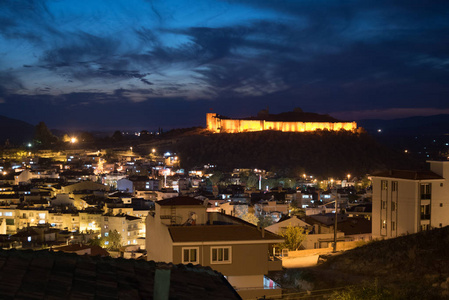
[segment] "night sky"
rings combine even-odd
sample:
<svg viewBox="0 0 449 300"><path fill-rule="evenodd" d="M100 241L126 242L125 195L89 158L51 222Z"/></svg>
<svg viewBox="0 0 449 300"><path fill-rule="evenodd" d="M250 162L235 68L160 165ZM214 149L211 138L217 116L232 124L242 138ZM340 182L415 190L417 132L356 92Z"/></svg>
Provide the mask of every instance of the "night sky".
<svg viewBox="0 0 449 300"><path fill-rule="evenodd" d="M348 1L316 0L305 1L259 0L226 1L210 0L181 1L105 0L50 1L2 0L0 4L0 115L23 120L33 124L43 121L51 128L72 129L145 129L205 126L205 112L215 112L232 117L250 116L267 107L273 114L299 107L306 111L329 114L344 120L357 120L367 118L391 118L449 113L449 1L378 0Z"/></svg>

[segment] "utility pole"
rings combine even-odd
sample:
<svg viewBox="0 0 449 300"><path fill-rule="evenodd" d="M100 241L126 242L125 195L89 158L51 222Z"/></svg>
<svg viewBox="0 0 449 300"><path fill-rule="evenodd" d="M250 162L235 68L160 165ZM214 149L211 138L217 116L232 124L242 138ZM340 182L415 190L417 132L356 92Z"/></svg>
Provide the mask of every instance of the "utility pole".
<svg viewBox="0 0 449 300"><path fill-rule="evenodd" d="M333 249L333 253L336 253L337 239L337 215L338 202L336 197L335 202L335 214L334 219L335 217L334 232L334 238Z"/></svg>

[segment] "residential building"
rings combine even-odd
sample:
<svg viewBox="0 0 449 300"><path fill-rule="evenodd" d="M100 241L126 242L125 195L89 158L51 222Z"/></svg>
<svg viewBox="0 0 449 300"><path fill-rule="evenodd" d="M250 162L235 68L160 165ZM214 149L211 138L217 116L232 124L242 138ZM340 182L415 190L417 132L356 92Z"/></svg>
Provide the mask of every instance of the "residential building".
<svg viewBox="0 0 449 300"><path fill-rule="evenodd" d="M282 266L281 261L277 261L270 257L274 246L284 240L280 237L234 217L219 213L206 213L207 202L190 197L176 197L155 202L155 215L148 215L146 223L146 239L147 259L151 260L188 264L199 264L210 267L222 273L235 288L242 297L260 297L280 294L280 289L276 289L276 285L265 275L270 271L281 270Z"/></svg>
<svg viewBox="0 0 449 300"><path fill-rule="evenodd" d="M406 234L410 234L436 227L441 227L449 225L449 180L449 161L429 161L431 170L421 171L391 170L392 171L379 172L372 175L373 188L372 209L372 232L373 238L391 238Z"/></svg>
<svg viewBox="0 0 449 300"><path fill-rule="evenodd" d="M107 237L110 231L116 230L121 236L122 240L122 245L126 245L137 244L137 239L139 236L139 226L141 218L129 215L123 214L118 214L116 215L104 215L102 219L101 234L102 237Z"/></svg>

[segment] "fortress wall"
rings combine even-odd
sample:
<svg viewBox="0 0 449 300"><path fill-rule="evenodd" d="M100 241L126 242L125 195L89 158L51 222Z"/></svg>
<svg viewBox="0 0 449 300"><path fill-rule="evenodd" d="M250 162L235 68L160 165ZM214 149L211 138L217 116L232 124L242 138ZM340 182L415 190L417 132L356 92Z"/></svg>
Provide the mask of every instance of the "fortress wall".
<svg viewBox="0 0 449 300"><path fill-rule="evenodd" d="M264 129L264 124L263 126L264 121L258 120L240 120L240 128L239 132L244 132L263 131Z"/></svg>
<svg viewBox="0 0 449 300"><path fill-rule="evenodd" d="M207 129L213 132L225 132L229 133L248 132L269 130L273 130L287 132L307 132L321 130L337 131L341 129L351 131L357 131L357 122L281 122L258 120L221 119L214 113L207 113Z"/></svg>
<svg viewBox="0 0 449 300"><path fill-rule="evenodd" d="M221 119L221 128L220 132L235 133L241 132L241 127L240 120L225 119Z"/></svg>

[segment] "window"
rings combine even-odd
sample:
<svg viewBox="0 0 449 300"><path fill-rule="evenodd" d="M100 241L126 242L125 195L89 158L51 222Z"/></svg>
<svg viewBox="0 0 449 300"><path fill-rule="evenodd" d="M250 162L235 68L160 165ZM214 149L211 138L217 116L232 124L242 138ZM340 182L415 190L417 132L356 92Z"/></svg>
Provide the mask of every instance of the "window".
<svg viewBox="0 0 449 300"><path fill-rule="evenodd" d="M106 231L104 234L105 237L108 237L109 235L108 231L107 233Z"/></svg>
<svg viewBox="0 0 449 300"><path fill-rule="evenodd" d="M440 203L440 207L443 207L443 203Z"/></svg>
<svg viewBox="0 0 449 300"><path fill-rule="evenodd" d="M430 220L430 204L426 204L428 205L421 205L421 220Z"/></svg>
<svg viewBox="0 0 449 300"><path fill-rule="evenodd" d="M382 220L382 229L386 229L386 220Z"/></svg>
<svg viewBox="0 0 449 300"><path fill-rule="evenodd" d="M105 245L109 245L109 241L105 241L104 243Z"/></svg>
<svg viewBox="0 0 449 300"><path fill-rule="evenodd" d="M396 207L396 203L394 202L392 202L391 205L391 210L394 211L395 211Z"/></svg>
<svg viewBox="0 0 449 300"><path fill-rule="evenodd" d="M431 183L427 183L425 184L421 184L420 187L421 196L421 200L424 200L431 199Z"/></svg>
<svg viewBox="0 0 449 300"><path fill-rule="evenodd" d="M31 236L28 236L27 239L28 242L31 242L32 239Z"/></svg>
<svg viewBox="0 0 449 300"><path fill-rule="evenodd" d="M395 227L395 223L393 220L391 224L391 229L392 231L396 230Z"/></svg>
<svg viewBox="0 0 449 300"><path fill-rule="evenodd" d="M197 247L193 248L182 248L183 253L182 262L186 264L187 263L198 263L198 256L199 248Z"/></svg>
<svg viewBox="0 0 449 300"><path fill-rule="evenodd" d="M398 182L396 181L392 181L392 190L393 192L397 191L398 187Z"/></svg>
<svg viewBox="0 0 449 300"><path fill-rule="evenodd" d="M382 209L386 209L386 201L382 201Z"/></svg>
<svg viewBox="0 0 449 300"><path fill-rule="evenodd" d="M231 255L232 254L231 247L211 247L211 263L213 264L226 263L230 263L232 262Z"/></svg>
<svg viewBox="0 0 449 300"><path fill-rule="evenodd" d="M4 215L7 216L12 216L12 212L5 212Z"/></svg>
<svg viewBox="0 0 449 300"><path fill-rule="evenodd" d="M381 183L381 189L383 190L387 190L388 188L388 181L384 180L382 180Z"/></svg>

